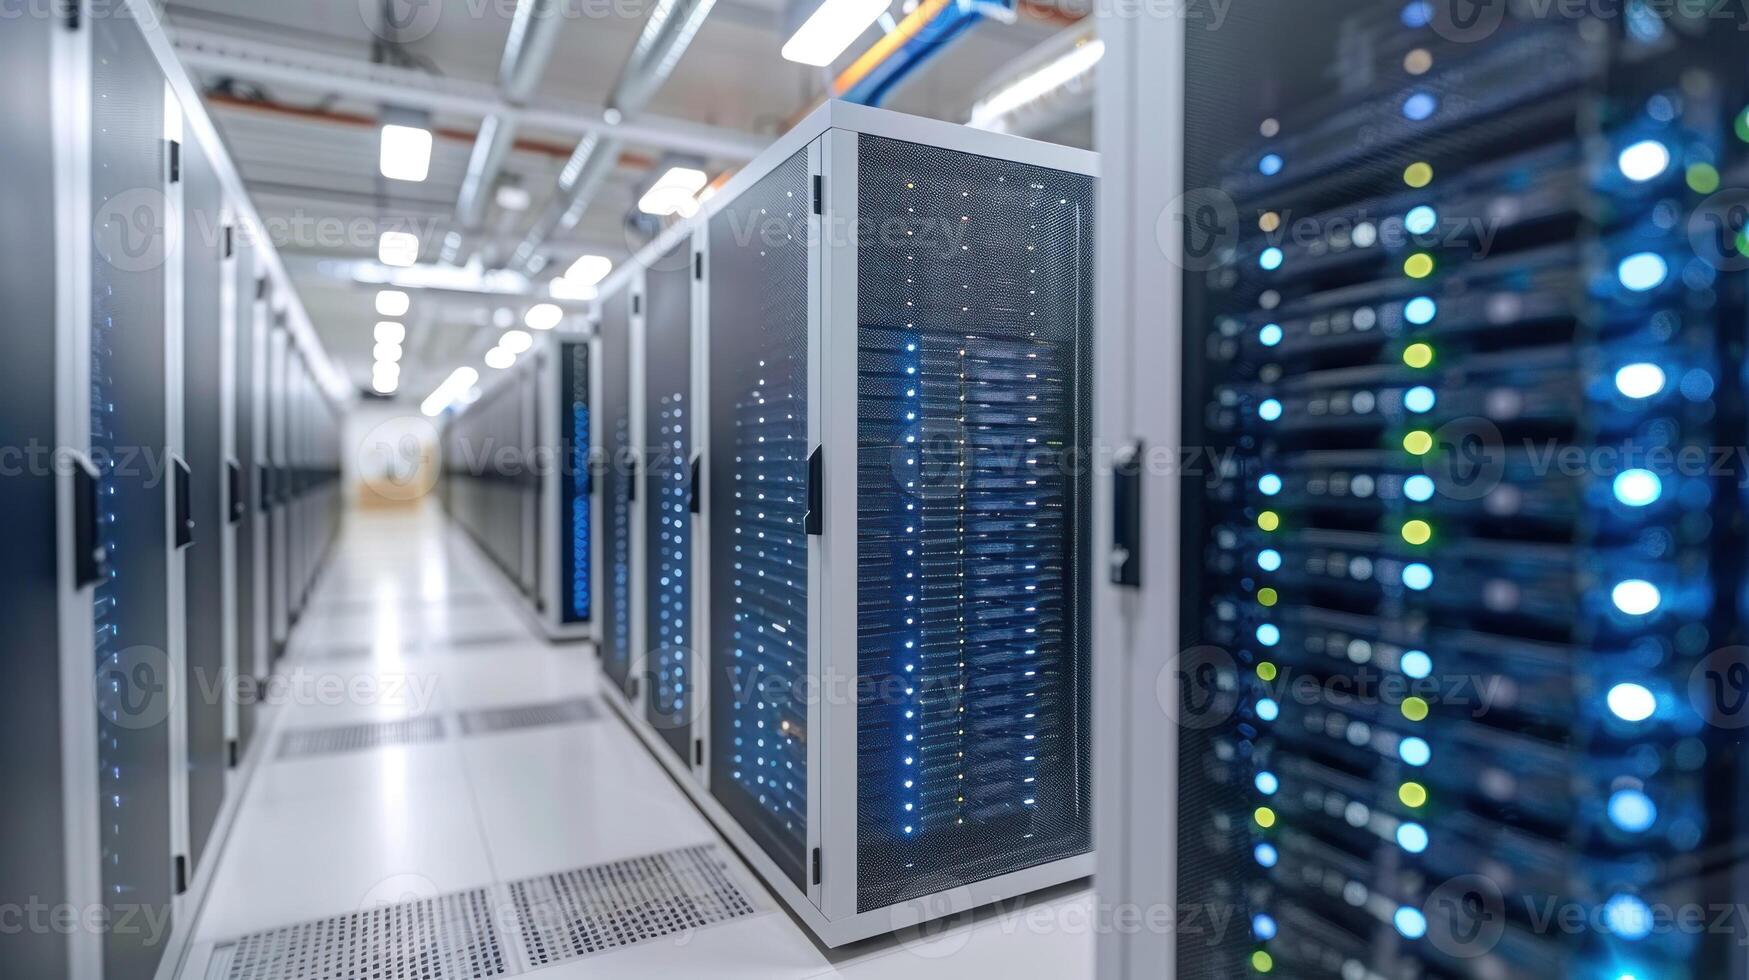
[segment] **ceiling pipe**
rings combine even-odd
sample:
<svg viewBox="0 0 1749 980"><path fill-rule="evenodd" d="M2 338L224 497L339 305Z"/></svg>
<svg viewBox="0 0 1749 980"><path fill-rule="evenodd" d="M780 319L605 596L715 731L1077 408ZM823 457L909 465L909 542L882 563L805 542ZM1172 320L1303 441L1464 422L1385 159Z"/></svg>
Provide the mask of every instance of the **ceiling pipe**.
<svg viewBox="0 0 1749 980"><path fill-rule="evenodd" d="M499 83L503 99L514 106L524 106L535 91L547 67L564 20L563 0L518 0L501 63ZM516 120L507 114L494 112L483 119L458 197L456 209L456 224L465 232L475 232L483 220L487 202L516 139ZM459 258L459 248L455 254L445 254L443 260L453 262Z"/></svg>
<svg viewBox="0 0 1749 980"><path fill-rule="evenodd" d="M615 84L603 115L612 126L641 110L670 75L715 4L715 0L658 0ZM554 198L510 258L511 266L537 272L546 263L539 250L555 233L575 226L620 154L622 139L614 129L593 131L582 138L561 173Z"/></svg>

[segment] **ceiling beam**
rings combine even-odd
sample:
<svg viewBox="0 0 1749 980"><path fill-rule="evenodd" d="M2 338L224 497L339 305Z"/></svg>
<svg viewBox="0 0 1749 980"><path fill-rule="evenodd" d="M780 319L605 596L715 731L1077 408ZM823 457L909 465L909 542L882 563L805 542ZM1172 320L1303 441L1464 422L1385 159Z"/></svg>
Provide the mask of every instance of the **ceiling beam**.
<svg viewBox="0 0 1749 980"><path fill-rule="evenodd" d="M748 161L769 143L768 139L742 131L645 113L609 124L602 106L538 98L518 107L507 102L494 85L431 75L421 71L376 64L288 46L243 39L207 31L186 29L172 31L178 56L190 70L231 76L239 79L292 86L318 92L484 119L491 114L505 115L523 126L581 137L592 133L679 152L694 153L731 161Z"/></svg>

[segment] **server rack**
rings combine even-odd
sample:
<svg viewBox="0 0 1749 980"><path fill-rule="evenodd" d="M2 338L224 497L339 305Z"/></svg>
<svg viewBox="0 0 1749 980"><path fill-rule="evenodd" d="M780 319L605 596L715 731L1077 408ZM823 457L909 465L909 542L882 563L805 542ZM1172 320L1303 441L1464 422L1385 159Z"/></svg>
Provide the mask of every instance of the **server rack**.
<svg viewBox="0 0 1749 980"><path fill-rule="evenodd" d="M632 333L634 316L641 316L640 297L622 291L607 297L602 303L594 355L598 360L601 462L600 467L600 524L603 589L599 594L601 626L597 652L609 681L625 696L636 699L638 678L634 670L634 592L637 588L634 559L636 471L640 462L632 432Z"/></svg>
<svg viewBox="0 0 1749 980"><path fill-rule="evenodd" d="M676 725L673 700L639 698L640 684L610 685L610 701L768 884L823 943L840 945L1088 874L1091 866L1086 617L1089 485L1074 457L1085 449L1091 327L1093 155L847 104L825 105L732 179L695 220L667 233L604 285L603 310L630 307L639 473L645 520L642 552L660 551L681 494L661 495L676 482L697 507L691 528L691 658L671 656L659 631L639 632L635 663L651 686L679 681L687 708ZM633 623L663 622L660 570L627 576L646 583ZM677 268L691 272L691 345L679 341ZM685 430L673 426L675 378L692 376ZM690 753L672 738L690 726Z"/></svg>
<svg viewBox="0 0 1749 980"><path fill-rule="evenodd" d="M1116 667L1101 673L1101 905L1178 910L1178 927L1101 936L1101 977L1716 977L1745 971L1740 926L1681 927L1741 902L1743 749L1729 675L1742 673L1743 533L1741 468L1678 464L1743 442L1744 185L1749 173L1749 88L1736 21L1647 5L1553 13L1519 5L1254 4L1211 32L1177 19L1109 21L1102 102L1109 188L1102 329L1100 438L1122 448L1097 525L1112 565L1094 617Z"/></svg>
<svg viewBox="0 0 1749 980"><path fill-rule="evenodd" d="M0 466L0 491L18 532L0 567L7 614L18 642L8 645L6 698L6 903L19 910L105 912L112 929L63 929L45 921L26 921L7 938L6 967L33 976L144 978L174 973L189 938L186 926L211 874L211 854L234 807L225 737L236 713L249 711L222 682L233 658L222 593L226 398L225 344L229 271L218 232L252 213L222 145L156 22L128 4L92 17L83 5L69 4L49 16L18 18L0 41L14 84L6 97L8 184L0 192L5 234L14 236L2 278L21 327L3 334L6 414L22 456ZM305 324L297 343L318 357Z"/></svg>
<svg viewBox="0 0 1749 980"><path fill-rule="evenodd" d="M686 767L703 761L694 744L693 681L701 674L693 635L695 595L693 514L698 513L697 473L702 457L692 438L694 384L693 349L695 287L703 272L690 239L680 241L631 278L627 292L633 299L630 405L632 446L642 447L632 503L633 581L631 649L636 652L632 673L641 692L645 717Z"/></svg>
<svg viewBox="0 0 1749 980"><path fill-rule="evenodd" d="M506 372L473 403L448 416L443 434L445 479L440 490L445 509L520 590L544 634L554 640L597 639L601 573L595 529L600 525L600 503L594 491L599 426L594 395L600 384L593 340L578 332L543 336L520 364Z"/></svg>

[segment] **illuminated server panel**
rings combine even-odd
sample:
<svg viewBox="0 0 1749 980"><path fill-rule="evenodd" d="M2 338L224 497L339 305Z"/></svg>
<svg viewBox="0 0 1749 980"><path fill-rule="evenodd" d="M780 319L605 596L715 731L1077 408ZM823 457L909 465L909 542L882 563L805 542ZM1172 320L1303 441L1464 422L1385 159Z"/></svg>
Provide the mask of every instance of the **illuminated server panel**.
<svg viewBox="0 0 1749 980"><path fill-rule="evenodd" d="M829 103L733 178L692 222L667 232L603 291L632 296L640 488L645 529L635 562L644 565L638 668L659 697L619 707L720 828L821 940L834 946L1083 876L1091 869L1089 657L1084 599L1090 588L1090 470L1073 462L1085 450L1092 307L1094 158L1087 153L856 106Z"/></svg>
<svg viewBox="0 0 1749 980"><path fill-rule="evenodd" d="M703 261L695 262L692 240L685 239L637 270L627 287L633 297L631 421L634 445L643 447L636 477L633 518L634 561L632 647L638 654L634 668L645 718L686 767L703 762L693 734L694 679L699 670L693 638L694 518L697 508L697 466L702 457L692 441L694 376L694 297Z"/></svg>
<svg viewBox="0 0 1749 980"><path fill-rule="evenodd" d="M1105 977L1572 978L1635 980L1744 975L1743 927L1698 926L1745 896L1742 721L1742 466L1716 449L1742 445L1745 296L1749 80L1738 22L1629 4L1615 16L1524 16L1498 5L1478 21L1426 2L1253 5L1215 31L1134 27L1112 32L1113 75L1146 92L1152 51L1183 75L1181 142L1123 160L1119 180L1178 179L1164 208L1172 284L1160 293L1136 270L1110 284L1114 295L1171 302L1181 337L1138 314L1100 361L1181 356L1182 391L1111 406L1101 432L1144 451L1112 479L1113 582L1101 605L1129 617L1101 639L1141 650L1148 634L1180 636L1175 649L1138 656L1149 699L1101 762L1115 780L1141 772L1148 744L1177 749L1170 791L1113 787L1109 828L1150 815L1164 843L1130 830L1112 867L1112 902L1171 893L1178 909L1221 910L1237 925L1217 936L1101 941ZM1158 479L1149 442L1192 448L1184 480ZM1135 856L1153 848L1173 853L1174 881L1157 882ZM1164 589L1180 595L1176 622L1139 610ZM1149 514L1181 514L1176 548Z"/></svg>
<svg viewBox="0 0 1749 980"><path fill-rule="evenodd" d="M594 373L596 342L584 333L562 332L544 336L511 367L495 378L478 399L447 416L443 438L445 510L522 594L526 607L550 640L595 639L600 578L595 529L600 523L591 454L599 438L592 394L601 383Z"/></svg>
<svg viewBox="0 0 1749 980"><path fill-rule="evenodd" d="M285 597L302 598L333 535L337 411L320 350L202 101L157 21L124 4L95 17L86 4L69 3L0 31L0 56L13 82L0 97L8 123L0 140L10 179L0 191L0 233L6 240L0 287L13 319L0 336L0 415L8 425L9 462L0 473L0 507L9 518L8 546L0 555L0 601L10 630L0 697L0 777L15 831L0 837L0 906L79 909L116 927L10 929L0 959L5 975L141 980L172 973L192 941L188 924L203 900L229 825L221 817L229 790L247 783L258 704L244 678L267 674L267 568L284 568ZM282 501L254 493L242 463L267 454L257 423L271 404L296 436L274 460L300 467ZM289 323L276 347L281 371L269 377L256 297L268 295L270 280L279 282ZM296 508L268 554L260 514ZM126 917L151 916L152 930L122 929Z"/></svg>

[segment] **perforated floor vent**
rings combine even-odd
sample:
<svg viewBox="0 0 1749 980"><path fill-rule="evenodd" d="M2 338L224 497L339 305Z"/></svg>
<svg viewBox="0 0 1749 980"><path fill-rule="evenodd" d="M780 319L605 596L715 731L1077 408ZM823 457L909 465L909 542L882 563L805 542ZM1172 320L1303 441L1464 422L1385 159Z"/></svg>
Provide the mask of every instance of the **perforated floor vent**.
<svg viewBox="0 0 1749 980"><path fill-rule="evenodd" d="M459 717L462 733L469 735L482 734L566 724L592 722L602 717L598 704L592 699L583 698L549 703L525 705L462 712Z"/></svg>
<svg viewBox="0 0 1749 980"><path fill-rule="evenodd" d="M506 952L493 917L493 904L486 889L477 890L391 905L257 933L242 938L214 955L230 954L224 980L472 980L509 974Z"/></svg>
<svg viewBox="0 0 1749 980"><path fill-rule="evenodd" d="M726 863L715 845L702 845L514 882L509 887L522 932L523 946L529 967L539 967L602 951L687 932L751 914L756 909L730 876Z"/></svg>
<svg viewBox="0 0 1749 980"><path fill-rule="evenodd" d="M289 731L282 737L278 757L282 759L306 757L365 750L389 745L412 744L441 740L446 733L441 715L388 722L332 726Z"/></svg>

